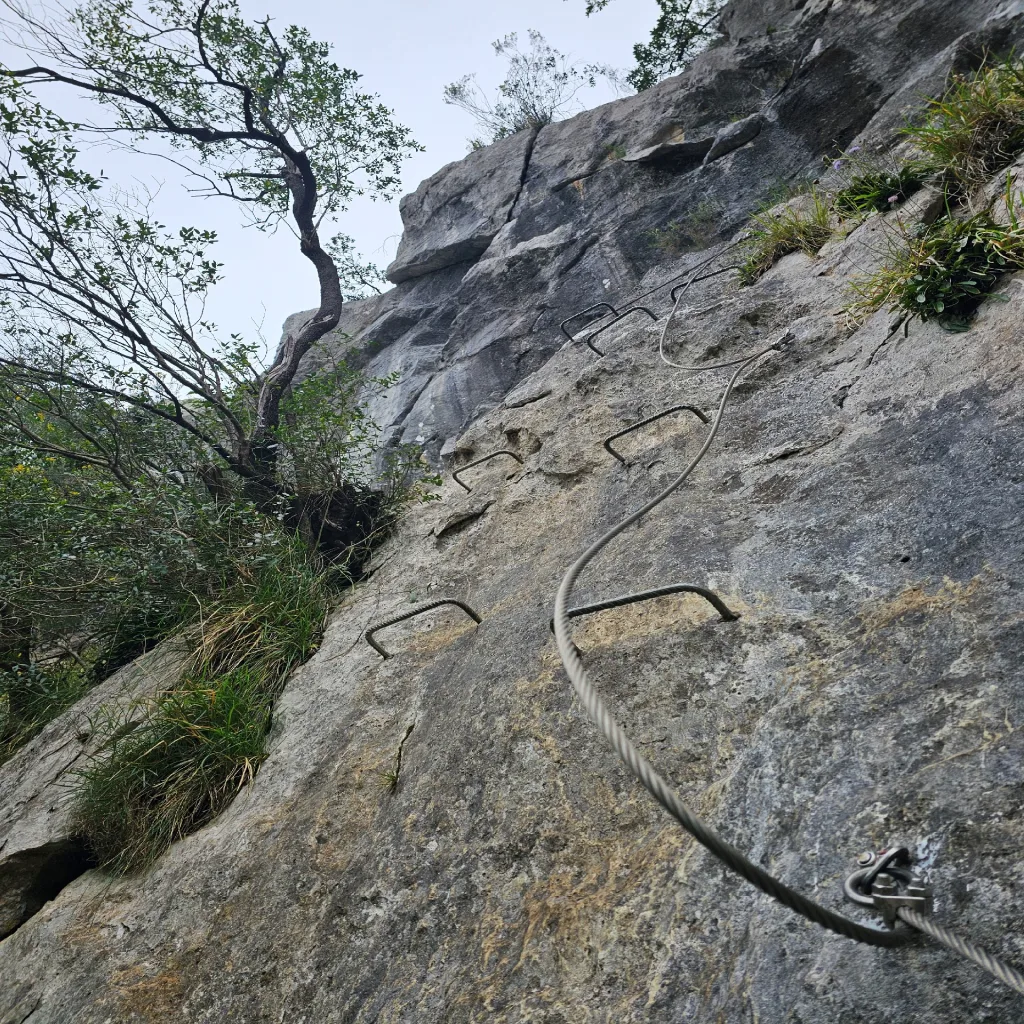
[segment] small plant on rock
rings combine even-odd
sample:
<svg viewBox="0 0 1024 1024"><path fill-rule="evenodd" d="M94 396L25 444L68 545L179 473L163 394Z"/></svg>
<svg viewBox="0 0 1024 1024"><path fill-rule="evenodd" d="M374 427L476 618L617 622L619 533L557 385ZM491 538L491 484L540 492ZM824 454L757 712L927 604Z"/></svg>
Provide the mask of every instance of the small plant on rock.
<svg viewBox="0 0 1024 1024"><path fill-rule="evenodd" d="M850 309L858 319L886 305L903 313L907 319L936 320L949 330L965 330L985 296L992 291L1004 273L1024 268L1024 228L1017 217L1020 201L1008 196L1009 225L997 224L987 211L965 219L947 218L915 235L904 232L892 247L888 258L874 274L853 286L858 299Z"/></svg>
<svg viewBox="0 0 1024 1024"><path fill-rule="evenodd" d="M778 209L766 210L754 216L740 271L740 278L743 284L753 283L785 255L799 251L814 256L831 237L830 209L826 201L817 191L811 191L807 197Z"/></svg>
<svg viewBox="0 0 1024 1024"><path fill-rule="evenodd" d="M599 65L576 65L566 55L550 46L540 32L531 29L528 34L531 49L524 53L519 47L517 32L510 33L492 44L496 55L508 59L507 77L499 84L496 98L492 100L478 87L474 74L467 75L445 87L443 97L445 103L463 109L474 117L479 128L490 137L488 141L496 141L526 129L536 129L569 116L582 107L575 98L582 89L595 87L599 79L604 78L617 85L619 76L613 68ZM472 149L482 148L487 143L481 136L469 140Z"/></svg>
<svg viewBox="0 0 1024 1024"><path fill-rule="evenodd" d="M929 100L922 123L904 129L904 134L924 156L927 161L944 170L949 194L955 198L966 196L1024 151L1024 62L1010 58L993 63L987 63L974 74L957 76L943 97Z"/></svg>
<svg viewBox="0 0 1024 1024"><path fill-rule="evenodd" d="M705 248L714 241L720 224L721 208L715 201L703 200L689 213L684 217L670 222L662 228L650 230L646 235L648 241L661 252L670 255L692 252Z"/></svg>

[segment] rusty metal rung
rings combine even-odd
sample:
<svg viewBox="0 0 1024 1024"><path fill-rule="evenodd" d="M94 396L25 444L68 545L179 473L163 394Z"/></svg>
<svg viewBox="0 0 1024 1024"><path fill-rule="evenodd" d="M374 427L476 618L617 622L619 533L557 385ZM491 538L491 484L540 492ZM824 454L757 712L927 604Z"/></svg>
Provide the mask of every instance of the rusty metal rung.
<svg viewBox="0 0 1024 1024"><path fill-rule="evenodd" d="M622 464L626 466L626 460L612 447L611 442L659 419L677 411L689 411L693 413L704 423L709 423L709 417L701 410L691 405L684 404L670 407L635 423L607 437L603 442L603 447Z"/></svg>
<svg viewBox="0 0 1024 1024"><path fill-rule="evenodd" d="M586 605L568 609L566 613L567 618L572 619L609 609L679 593L693 593L703 598L714 607L723 621L734 621L740 618L739 614L731 610L717 594L707 588L690 584L675 584L633 594L629 594ZM554 633L554 618L549 621L550 630Z"/></svg>
<svg viewBox="0 0 1024 1024"><path fill-rule="evenodd" d="M560 323L560 330L565 334L569 341L573 341L573 336L567 329L566 325L573 320L602 308L610 310L613 315L618 315L618 311L614 306L607 302L599 302L568 317Z"/></svg>
<svg viewBox="0 0 1024 1024"><path fill-rule="evenodd" d="M364 636L371 647L385 659L392 656L372 636L380 630L444 605L453 605L461 609L478 624L483 620L468 604L456 599L441 599L422 604L404 613L371 625L365 632Z"/></svg>
<svg viewBox="0 0 1024 1024"><path fill-rule="evenodd" d="M500 455L506 455L511 457L517 461L520 465L524 465L523 461L516 453L506 449L502 449L488 454L479 459L464 466L452 473L453 480L469 493L473 489L459 479L459 474L463 473L468 470Z"/></svg>
<svg viewBox="0 0 1024 1024"><path fill-rule="evenodd" d="M646 307L640 306L634 306L617 314L615 318L603 325L584 339L587 346L600 357L606 355L593 344L594 339L601 333L619 322L629 315L635 312L642 312L649 316L652 321L657 322L657 316Z"/></svg>

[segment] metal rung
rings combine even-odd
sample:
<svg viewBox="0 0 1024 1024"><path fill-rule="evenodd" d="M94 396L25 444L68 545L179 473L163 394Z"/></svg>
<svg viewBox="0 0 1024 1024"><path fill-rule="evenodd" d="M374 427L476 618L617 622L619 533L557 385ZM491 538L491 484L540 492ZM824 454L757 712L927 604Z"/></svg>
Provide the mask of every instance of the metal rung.
<svg viewBox="0 0 1024 1024"><path fill-rule="evenodd" d="M621 312L613 319L595 331L584 339L587 346L601 358L606 354L601 351L593 344L593 340L600 334L634 312L642 312L649 316L652 321L657 322L657 316L646 307L640 306L635 306Z"/></svg>
<svg viewBox="0 0 1024 1024"><path fill-rule="evenodd" d="M599 302L589 307L573 314L560 323L560 330L565 334L569 341L573 341L573 336L567 329L566 325L573 320L592 312L598 309L603 308L610 310L613 315L618 315L618 310L608 302Z"/></svg>
<svg viewBox="0 0 1024 1024"><path fill-rule="evenodd" d="M709 417L699 409L691 405L678 405L666 409L647 418L639 421L607 437L603 442L603 447L622 464L626 466L626 460L612 447L611 442L659 419L678 411L688 411L693 413L704 423L709 423Z"/></svg>
<svg viewBox="0 0 1024 1024"><path fill-rule="evenodd" d="M511 457L517 461L520 465L524 464L522 459L515 453L509 450L497 450L454 471L452 475L454 481L464 488L467 492L471 492L471 488L459 479L459 474L463 473L468 470L500 455L506 455Z"/></svg>
<svg viewBox="0 0 1024 1024"><path fill-rule="evenodd" d="M693 593L705 599L719 614L722 621L734 621L740 618L739 614L733 611L713 592L697 585L685 584L677 584L622 596L595 603L568 609L566 613L567 618L572 619L617 607L679 593ZM554 633L554 618L549 621L550 630Z"/></svg>
<svg viewBox="0 0 1024 1024"><path fill-rule="evenodd" d="M374 640L373 635L380 630L444 605L453 605L461 609L478 624L482 621L481 617L470 607L462 601L455 599L441 599L422 604L409 611L374 624L367 629L364 635L370 646L385 659L392 656L379 643Z"/></svg>

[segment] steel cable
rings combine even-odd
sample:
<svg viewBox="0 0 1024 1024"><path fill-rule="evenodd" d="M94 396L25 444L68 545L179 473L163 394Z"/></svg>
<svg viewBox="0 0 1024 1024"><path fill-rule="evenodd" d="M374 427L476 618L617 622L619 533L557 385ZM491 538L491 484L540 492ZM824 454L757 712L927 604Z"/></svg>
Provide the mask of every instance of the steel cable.
<svg viewBox="0 0 1024 1024"><path fill-rule="evenodd" d="M620 303L624 307L634 304L689 275L689 279L681 286L684 291L691 285L739 268L735 266L721 268L702 276L697 276L700 271L713 263L723 255L747 241L748 236L745 232L741 237L725 246L713 255ZM604 301L581 310L562 321L560 328L571 343L575 336L567 331L565 325L570 321L602 306L607 306L615 316L619 316L619 310ZM607 315L606 313L594 319L580 330L587 330Z"/></svg>
<svg viewBox="0 0 1024 1024"><path fill-rule="evenodd" d="M863 925L822 906L781 882L726 841L689 808L631 742L608 710L589 677L570 635L569 605L574 585L584 569L609 543L665 500L684 483L707 453L719 431L728 400L743 370L762 356L779 349L788 338L788 333L769 346L741 360L725 389L703 445L686 467L665 489L639 509L613 526L590 545L570 567L562 579L554 605L554 630L559 654L573 687L590 716L634 775L655 799L696 839L731 869L762 891L813 922L849 938L872 945L890 947L901 946L916 939L914 931L885 931Z"/></svg>
<svg viewBox="0 0 1024 1024"><path fill-rule="evenodd" d="M735 366L746 361L740 359L699 366L693 365L685 365L674 362L665 355L664 346L668 331L677 312L685 291L695 279L691 279L682 286L667 317L659 339L659 356L664 363L675 368L690 371L700 371L725 368ZM703 310L692 310L693 314L698 312L705 313L721 306L721 301Z"/></svg>
<svg viewBox="0 0 1024 1024"><path fill-rule="evenodd" d="M906 907L899 907L896 911L897 916L907 924L925 933L948 948L973 962L1018 993L1024 995L1024 975L998 958L990 954L980 947L962 938L934 921L928 916Z"/></svg>
<svg viewBox="0 0 1024 1024"><path fill-rule="evenodd" d="M865 926L826 908L781 882L723 839L681 800L667 782L637 750L608 710L585 670L579 652L569 635L570 616L579 610L568 608L573 588L582 571L610 542L660 504L684 483L710 448L720 428L727 402L743 370L761 357L779 349L791 338L788 329L781 338L766 348L737 360L701 367L682 367L697 370L737 366L725 389L703 445L683 471L652 500L604 533L571 565L562 580L555 601L553 627L562 663L576 692L590 716L637 779L669 814L724 864L766 894L820 926L851 939L874 946L899 947L915 941L914 931L888 931ZM1024 975L995 956L911 908L899 907L895 912L899 920L969 960L1018 993L1024 995ZM691 278L683 287L663 330L662 345L668 328ZM613 600L592 605L588 610L614 606L622 601Z"/></svg>

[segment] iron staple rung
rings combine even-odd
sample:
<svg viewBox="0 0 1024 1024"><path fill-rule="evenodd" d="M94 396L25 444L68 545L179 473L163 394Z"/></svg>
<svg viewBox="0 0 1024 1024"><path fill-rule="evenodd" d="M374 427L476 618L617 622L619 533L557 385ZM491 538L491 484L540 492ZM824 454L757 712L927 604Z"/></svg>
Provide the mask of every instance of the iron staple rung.
<svg viewBox="0 0 1024 1024"><path fill-rule="evenodd" d="M681 287L687 287L691 284L699 282L731 269L739 269L740 265L732 265L702 276L693 276L706 267L712 264L726 253L743 244L749 235L745 234L741 238L727 245L709 258L703 260L660 283L634 296L628 301L637 302L661 290L682 277L689 277L684 285L677 285L672 292L672 300L675 301L675 293ZM601 301L564 319L558 326L571 342L573 338L566 328L567 324L577 318L600 308L610 309L615 316L619 312L610 303Z"/></svg>
<svg viewBox="0 0 1024 1024"><path fill-rule="evenodd" d="M566 325L573 320L602 308L610 310L612 314L617 316L619 312L613 305L607 302L599 302L595 304L577 312L568 317L559 324L560 329L566 336L571 343L573 336L568 330ZM602 317L597 317L594 319L599 319Z"/></svg>
<svg viewBox="0 0 1024 1024"><path fill-rule="evenodd" d="M709 423L709 417L702 411L694 406L685 404L673 406L632 424L624 429L610 435L603 441L603 447L622 464L626 466L626 460L616 451L611 447L611 442L672 413L680 411L689 411L693 413L704 423Z"/></svg>
<svg viewBox="0 0 1024 1024"><path fill-rule="evenodd" d="M740 618L739 614L734 612L712 591L699 585L687 584L674 584L650 590L616 597L586 605L571 608L566 611L567 618L571 619L605 610L654 599L679 593L693 593L703 598L714 607L723 621L734 621ZM549 622L549 627L554 633L554 617Z"/></svg>
<svg viewBox="0 0 1024 1024"><path fill-rule="evenodd" d="M657 322L657 316L646 307L640 306L634 306L619 313L612 319L592 333L587 336L584 340L586 345L600 357L604 357L605 353L598 349L593 343L594 339L603 332L616 324L634 312L644 312L653 322Z"/></svg>
<svg viewBox="0 0 1024 1024"><path fill-rule="evenodd" d="M488 454L479 459L464 466L452 472L452 479L468 492L472 492L471 488L459 479L459 475L469 469L479 465L501 455L506 455L511 457L517 461L520 465L524 464L522 459L516 453L506 449L502 449Z"/></svg>
<svg viewBox="0 0 1024 1024"><path fill-rule="evenodd" d="M373 624L365 632L364 637L372 648L385 659L392 657L374 638L374 634L380 630L439 607L446 605L452 605L461 609L478 624L483 620L469 605L457 599L439 599L419 605L408 611Z"/></svg>

